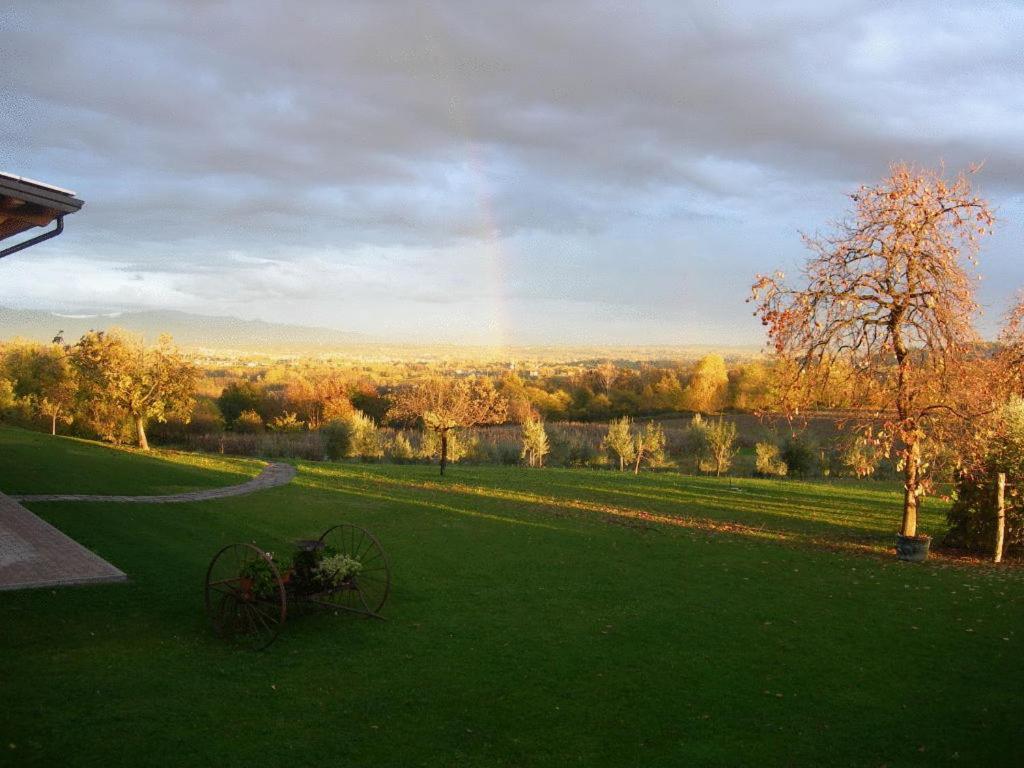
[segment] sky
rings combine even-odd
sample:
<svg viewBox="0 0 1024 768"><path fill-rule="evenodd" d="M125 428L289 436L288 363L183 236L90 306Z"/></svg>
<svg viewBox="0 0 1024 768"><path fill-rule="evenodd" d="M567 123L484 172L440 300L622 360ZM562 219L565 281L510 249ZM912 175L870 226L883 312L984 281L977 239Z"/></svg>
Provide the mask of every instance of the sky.
<svg viewBox="0 0 1024 768"><path fill-rule="evenodd" d="M974 187L995 206L999 224L980 255L981 329L990 336L1024 277L1024 3L990 1L949 3L829 2L502 3L306 2L97 3L9 2L0 13L0 170L74 189L87 205L69 219L63 236L0 261L0 305L72 312L158 308L337 328L405 341L481 344L760 344L763 332L745 300L756 272L794 271L807 256L799 232L824 231L847 210L856 186L881 180L894 160L958 170L982 162Z"/></svg>

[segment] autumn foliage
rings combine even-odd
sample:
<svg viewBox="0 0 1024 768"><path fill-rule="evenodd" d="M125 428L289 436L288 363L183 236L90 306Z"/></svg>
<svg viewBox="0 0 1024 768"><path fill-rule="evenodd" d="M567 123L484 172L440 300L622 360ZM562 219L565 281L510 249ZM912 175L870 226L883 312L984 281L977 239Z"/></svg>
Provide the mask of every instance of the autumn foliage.
<svg viewBox="0 0 1024 768"><path fill-rule="evenodd" d="M751 295L779 361L781 409L795 415L805 404L824 400L827 392L852 392L851 413L868 439L897 455L906 482L901 534L916 536L918 503L928 486L929 451L942 442L943 433L958 428L956 422L991 409L1000 377L983 375L995 362L984 352L973 324L977 309L972 275L980 240L992 231L993 215L987 203L972 191L969 172L948 180L939 172L897 163L888 178L874 186L863 186L852 196L853 210L827 234L803 237L811 252L796 288L783 283L784 275L758 276Z"/></svg>

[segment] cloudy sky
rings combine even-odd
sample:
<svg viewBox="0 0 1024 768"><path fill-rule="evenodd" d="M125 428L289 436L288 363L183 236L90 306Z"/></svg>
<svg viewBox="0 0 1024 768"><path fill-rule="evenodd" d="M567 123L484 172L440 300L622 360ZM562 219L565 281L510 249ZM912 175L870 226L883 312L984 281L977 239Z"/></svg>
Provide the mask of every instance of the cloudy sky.
<svg viewBox="0 0 1024 768"><path fill-rule="evenodd" d="M990 333L1013 291L1024 284L1024 4L991 0L950 4L843 2L723 3L183 3L16 2L0 13L0 169L75 189L87 203L60 238L0 261L0 305L64 310L162 308L328 326L404 339L490 343L743 344L762 340L744 299L755 272L795 266L804 256L798 231L821 229L847 208L846 192L883 176L890 162L900 159L955 169L983 160L975 185L997 206L1001 224L982 252L984 329Z"/></svg>

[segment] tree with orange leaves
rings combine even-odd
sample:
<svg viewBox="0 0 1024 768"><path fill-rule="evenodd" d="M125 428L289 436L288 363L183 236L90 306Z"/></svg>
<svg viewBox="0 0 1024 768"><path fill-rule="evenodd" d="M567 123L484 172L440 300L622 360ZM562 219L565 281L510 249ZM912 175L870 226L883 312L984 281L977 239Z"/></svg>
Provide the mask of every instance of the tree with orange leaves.
<svg viewBox="0 0 1024 768"><path fill-rule="evenodd" d="M978 373L993 361L981 349L973 321L978 309L970 269L975 266L980 239L991 232L994 221L989 205L972 191L968 171L949 181L939 172L895 163L888 178L874 186L862 186L853 196L854 210L826 236L803 236L812 255L805 264L800 289L783 284L784 275L758 276L751 295L780 365L784 409L792 414L837 386L857 393L855 417L868 437L898 457L905 485L901 536L916 537L919 499L927 490L928 449L936 445L955 420L992 408L991 378Z"/></svg>

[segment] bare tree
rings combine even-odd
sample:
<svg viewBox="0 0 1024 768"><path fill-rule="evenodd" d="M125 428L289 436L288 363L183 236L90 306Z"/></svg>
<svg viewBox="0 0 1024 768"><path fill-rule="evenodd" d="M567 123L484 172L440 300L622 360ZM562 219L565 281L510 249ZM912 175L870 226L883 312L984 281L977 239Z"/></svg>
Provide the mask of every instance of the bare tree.
<svg viewBox="0 0 1024 768"><path fill-rule="evenodd" d="M832 235L803 237L812 254L804 266L800 289L782 284L783 275L757 277L751 295L781 366L783 406L793 414L831 388L854 386L861 425L882 424L872 437L899 456L905 488L901 534L910 538L916 535L919 498L927 489L922 450L941 433L946 419L971 416L970 397L981 399L971 367L978 354L978 339L972 323L977 309L969 267L975 264L980 237L990 233L994 218L987 203L973 193L967 173L948 181L938 172L896 163L887 179L875 186L863 186L852 197L855 207L848 218L836 224Z"/></svg>
<svg viewBox="0 0 1024 768"><path fill-rule="evenodd" d="M420 420L425 428L437 433L441 441L440 460L440 474L444 475L448 459L448 434L455 429L504 422L507 414L507 402L495 389L492 382L486 379L459 379L431 378L397 394L390 416L397 420Z"/></svg>

